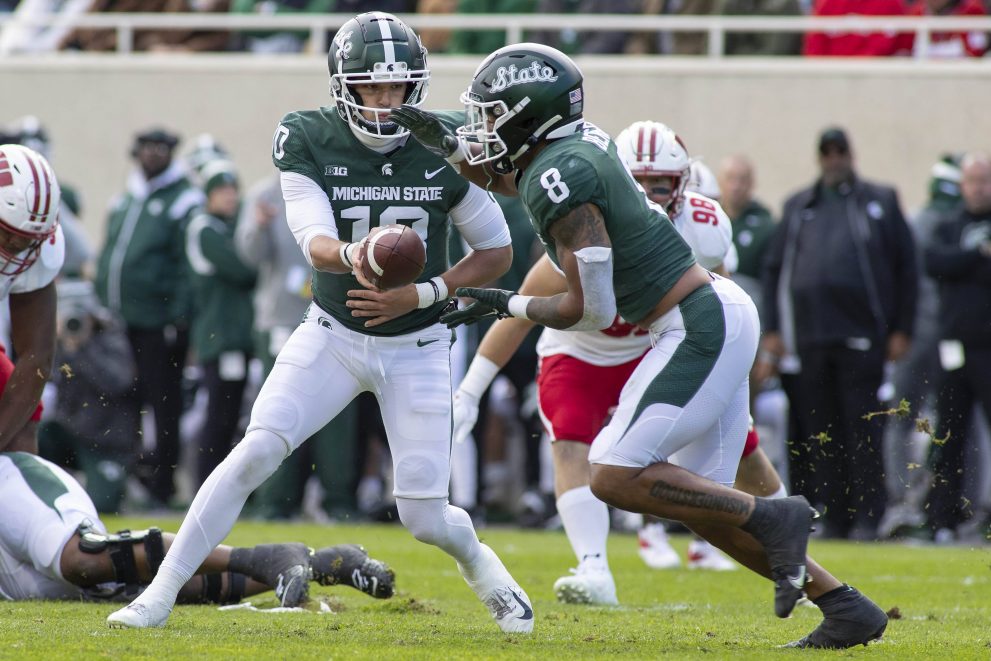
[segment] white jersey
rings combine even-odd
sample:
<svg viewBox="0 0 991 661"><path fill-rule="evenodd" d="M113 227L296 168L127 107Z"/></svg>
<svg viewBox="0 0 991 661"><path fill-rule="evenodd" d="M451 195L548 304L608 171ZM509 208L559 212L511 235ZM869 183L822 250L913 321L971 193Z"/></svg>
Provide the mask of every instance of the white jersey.
<svg viewBox="0 0 991 661"><path fill-rule="evenodd" d="M733 246L732 224L728 216L718 202L698 193L686 192L679 213L672 218L675 227L692 249L699 264L704 268L711 270L724 263Z"/></svg>
<svg viewBox="0 0 991 661"><path fill-rule="evenodd" d="M65 259L65 240L61 226L57 226L54 237L43 244L38 258L31 266L21 273L11 276L0 275L0 301L5 300L10 293L17 294L26 293L43 288L53 281L61 269Z"/></svg>
<svg viewBox="0 0 991 661"><path fill-rule="evenodd" d="M63 548L82 521L89 520L95 530L106 532L91 500L78 482L59 467L35 455L21 452L0 453L0 548L0 599L79 599L83 592L62 577L60 565Z"/></svg>
<svg viewBox="0 0 991 661"><path fill-rule="evenodd" d="M617 316L612 326L602 331L568 331L545 328L538 341L537 352L541 357L559 354L565 354L595 366L613 366L625 363L640 357L650 348L649 334ZM718 202L697 193L687 192L679 213L671 220L678 231L692 249L700 266L712 270L725 262L735 261L735 251L732 240L732 223ZM729 270L735 270L735 264L725 264Z"/></svg>

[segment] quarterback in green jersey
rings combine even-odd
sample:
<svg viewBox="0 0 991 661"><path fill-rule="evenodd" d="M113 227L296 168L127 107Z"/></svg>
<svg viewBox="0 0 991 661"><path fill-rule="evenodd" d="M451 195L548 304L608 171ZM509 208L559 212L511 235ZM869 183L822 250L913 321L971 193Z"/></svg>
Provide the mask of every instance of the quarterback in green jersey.
<svg viewBox="0 0 991 661"><path fill-rule="evenodd" d="M390 119L390 111L404 103L416 108L426 96L429 77L425 50L413 30L390 14L369 11L347 22L335 35L328 54L333 106L287 114L278 126L273 143L273 162L279 170L288 223L313 272L313 304L281 351L254 404L246 436L203 484L153 584L130 606L110 616L110 625L134 627L163 626L180 587L211 549L227 536L250 493L275 471L285 457L337 415L359 392L372 391L378 400L394 464L394 492L401 521L418 540L434 545L453 556L463 576L504 632L531 633L535 621L529 599L490 547L479 542L467 512L448 504L451 443L451 331L438 321L451 289L491 282L508 270L512 257L510 236L501 208L484 190L464 179L443 159L428 150ZM402 223L416 231L426 244L426 264L419 283L381 292L361 277L359 244L382 224ZM446 250L448 217L472 251L449 269ZM461 112L442 116L451 130L464 122Z"/></svg>
<svg viewBox="0 0 991 661"><path fill-rule="evenodd" d="M826 618L814 632L792 645L803 647L847 647L881 637L888 620L883 611L856 590L839 582L805 555L814 512L802 496L774 500L751 496L732 487L748 424L748 376L757 348L759 325L755 305L737 285L702 268L659 206L652 204L621 161L611 137L583 119L583 77L577 66L565 54L541 44L516 44L497 50L481 63L462 99L466 106L466 125L452 134L436 116L408 105L390 115L426 146L458 166L462 175L497 192L520 195L551 261L566 275L568 291L551 296L523 296L504 290L463 288L455 292L477 302L441 318L451 325L471 323L484 316L523 317L552 328L576 331L602 329L612 324L616 314L650 333L652 346L624 386L615 415L594 440L589 455L592 491L599 499L622 509L681 521L742 564L775 581L775 614L787 618L804 591L822 610Z"/></svg>

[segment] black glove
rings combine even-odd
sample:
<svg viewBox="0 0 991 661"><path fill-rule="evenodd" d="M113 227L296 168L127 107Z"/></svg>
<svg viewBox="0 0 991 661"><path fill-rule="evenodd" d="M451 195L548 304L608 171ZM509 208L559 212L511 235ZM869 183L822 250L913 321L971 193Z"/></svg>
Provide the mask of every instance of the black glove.
<svg viewBox="0 0 991 661"><path fill-rule="evenodd" d="M422 144L426 149L442 158L446 159L456 152L459 146L457 136L431 112L425 111L410 105L405 104L398 108L390 111L390 120L409 130L416 140Z"/></svg>
<svg viewBox="0 0 991 661"><path fill-rule="evenodd" d="M497 289L467 288L458 288L455 292L457 296L474 298L476 301L464 309L453 311L442 315L439 320L450 328L454 328L460 325L470 325L484 318L494 317L500 319L511 316L508 309L508 303L511 296L516 294L512 291Z"/></svg>

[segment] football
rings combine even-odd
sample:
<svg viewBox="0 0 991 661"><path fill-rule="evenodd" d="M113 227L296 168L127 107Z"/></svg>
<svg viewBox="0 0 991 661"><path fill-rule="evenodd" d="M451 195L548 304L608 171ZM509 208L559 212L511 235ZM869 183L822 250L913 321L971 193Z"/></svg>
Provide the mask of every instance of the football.
<svg viewBox="0 0 991 661"><path fill-rule="evenodd" d="M359 251L363 276L380 289L391 289L413 283L422 272L426 261L426 251L424 242L412 228L404 225L384 225L380 231L370 236Z"/></svg>

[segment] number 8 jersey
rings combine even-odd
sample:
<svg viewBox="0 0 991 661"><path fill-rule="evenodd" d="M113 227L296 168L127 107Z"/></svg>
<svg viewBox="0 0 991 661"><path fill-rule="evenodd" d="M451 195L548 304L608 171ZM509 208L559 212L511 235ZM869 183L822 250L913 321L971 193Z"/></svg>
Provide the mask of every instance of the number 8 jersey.
<svg viewBox="0 0 991 661"><path fill-rule="evenodd" d="M465 198L470 185L443 159L430 153L415 140L409 139L392 153L381 154L369 149L358 140L334 107L290 113L283 118L275 135L273 161L281 171L303 175L314 181L326 192L332 208L339 238L344 241L357 241L366 236L371 228L396 223L411 226L426 243L426 265L417 282L424 282L445 272L448 268L447 237L449 211ZM397 335L411 332L435 323L446 300L424 309L418 309L373 328L364 328L365 319L353 317L346 305L348 290L362 288L351 274L335 274L314 270L312 288L315 302L345 326L361 333L379 335ZM453 129L463 123L464 115L460 112L439 112L439 117Z"/></svg>
<svg viewBox="0 0 991 661"><path fill-rule="evenodd" d="M553 238L549 231L552 223L584 203L591 203L600 208L613 249L613 283L619 315L630 322L642 320L695 262L692 251L658 205L651 204L622 161L610 137L587 121L579 133L550 143L539 153L517 181L518 190L536 231L551 260L560 268Z"/></svg>

